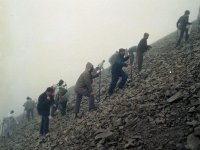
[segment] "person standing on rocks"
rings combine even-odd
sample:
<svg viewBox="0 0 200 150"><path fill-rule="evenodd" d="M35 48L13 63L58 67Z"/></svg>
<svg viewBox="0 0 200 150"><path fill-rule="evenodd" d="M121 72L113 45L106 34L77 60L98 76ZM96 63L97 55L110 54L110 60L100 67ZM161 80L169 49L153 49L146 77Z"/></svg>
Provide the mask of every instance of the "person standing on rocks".
<svg viewBox="0 0 200 150"><path fill-rule="evenodd" d="M143 61L143 56L145 52L151 48L151 46L147 45L147 39L149 38L149 34L148 33L144 33L144 36L143 37L140 41L137 47L137 57L138 71L139 73L142 69Z"/></svg>
<svg viewBox="0 0 200 150"><path fill-rule="evenodd" d="M38 110L38 114L41 115L40 133L41 136L46 135L49 131L49 119L50 111L50 107L54 100L54 88L52 87L48 87L45 92L40 95L38 99L37 110Z"/></svg>
<svg viewBox="0 0 200 150"><path fill-rule="evenodd" d="M128 78L128 74L124 72L122 68L124 67L128 67L128 65L129 64L125 63L129 58L129 56L125 57L125 52L126 50L122 48L118 50L120 51L119 52L116 56L114 61L113 59L113 65L112 63L111 70L112 78L109 88L108 94L111 96L113 93L118 81L120 77L122 78L119 84L118 85L118 86L121 90L124 86Z"/></svg>
<svg viewBox="0 0 200 150"><path fill-rule="evenodd" d="M63 87L64 81L61 79L58 83L58 84L53 85L55 91L54 102L54 103L51 107L51 114L50 112L52 118L53 116L54 118L56 111L57 111L60 104L59 101L59 93L60 87Z"/></svg>
<svg viewBox="0 0 200 150"><path fill-rule="evenodd" d="M29 122L30 120L30 115L32 120L34 119L34 114L35 102L29 97L27 97L27 101L25 102L23 106L24 106L24 110L25 110L27 114L27 118Z"/></svg>
<svg viewBox="0 0 200 150"><path fill-rule="evenodd" d="M63 87L59 87L59 91L56 96L58 98L56 98L59 103L59 109L61 113L62 116L66 115L67 103L68 99L69 101L68 89L67 91L67 86Z"/></svg>
<svg viewBox="0 0 200 150"><path fill-rule="evenodd" d="M190 12L189 10L186 10L184 15L180 17L177 23L177 27L180 31L180 36L177 42L176 47L180 46L181 41L185 33L185 40L188 41L189 37L189 31L188 33L189 28L192 23L189 22L189 18Z"/></svg>
<svg viewBox="0 0 200 150"><path fill-rule="evenodd" d="M95 94L93 90L92 85L93 79L99 76L99 74L92 74L94 69L93 65L89 62L86 64L86 68L85 71L81 74L76 83L75 87L75 91L77 98L76 96L75 113L75 118L79 117L78 116L78 115L80 108L81 101L83 96L89 97L89 111L97 110L96 109L94 102L94 96Z"/></svg>

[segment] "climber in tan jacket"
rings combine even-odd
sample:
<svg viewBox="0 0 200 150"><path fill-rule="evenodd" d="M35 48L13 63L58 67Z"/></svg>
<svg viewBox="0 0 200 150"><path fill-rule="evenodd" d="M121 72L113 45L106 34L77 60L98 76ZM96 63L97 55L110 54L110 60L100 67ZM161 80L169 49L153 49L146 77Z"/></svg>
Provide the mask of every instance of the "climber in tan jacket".
<svg viewBox="0 0 200 150"><path fill-rule="evenodd" d="M95 93L93 91L92 85L93 79L99 76L99 74L95 74L95 75L92 74L94 69L93 65L89 62L88 62L86 66L86 67L85 71L81 74L76 83L75 88L75 92L77 96L76 100L75 111L75 117L77 117L77 115L79 112L81 101L83 96L89 97L89 111L95 110L94 97Z"/></svg>

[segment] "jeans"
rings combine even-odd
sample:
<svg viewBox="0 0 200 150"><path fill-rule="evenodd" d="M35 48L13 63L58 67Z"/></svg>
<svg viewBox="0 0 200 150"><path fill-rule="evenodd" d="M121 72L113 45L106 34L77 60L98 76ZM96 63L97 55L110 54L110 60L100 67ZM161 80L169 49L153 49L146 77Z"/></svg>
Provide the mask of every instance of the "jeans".
<svg viewBox="0 0 200 150"><path fill-rule="evenodd" d="M112 95L115 88L120 77L122 78L119 84L118 83L118 87L122 89L124 86L128 78L128 74L123 71L122 71L119 73L112 72L112 80L110 84L109 91L108 91L110 96L111 95Z"/></svg>
<svg viewBox="0 0 200 150"><path fill-rule="evenodd" d="M80 107L81 102L83 95L80 94L77 94L76 103L75 108L75 112L76 114L79 113ZM89 97L89 110L93 110L91 109L95 108L94 100L94 96L86 95L83 96L85 96Z"/></svg>
<svg viewBox="0 0 200 150"><path fill-rule="evenodd" d="M40 129L40 134L42 135L46 135L49 131L49 117L45 115L42 115Z"/></svg>
<svg viewBox="0 0 200 150"><path fill-rule="evenodd" d="M66 115L66 111L67 101L64 100L60 102L60 108L61 114L62 116Z"/></svg>
<svg viewBox="0 0 200 150"><path fill-rule="evenodd" d="M54 117L56 112L58 108L59 103L57 102L56 102L51 106L51 110L50 113L51 111L51 116Z"/></svg>
<svg viewBox="0 0 200 150"><path fill-rule="evenodd" d="M186 42L189 38L188 29L187 28L185 29L181 29L181 31L179 39L177 42L176 47L179 46L184 35L184 32L186 34L185 37Z"/></svg>
<svg viewBox="0 0 200 150"><path fill-rule="evenodd" d="M137 57L138 71L140 72L142 70L143 60L143 53L137 53Z"/></svg>

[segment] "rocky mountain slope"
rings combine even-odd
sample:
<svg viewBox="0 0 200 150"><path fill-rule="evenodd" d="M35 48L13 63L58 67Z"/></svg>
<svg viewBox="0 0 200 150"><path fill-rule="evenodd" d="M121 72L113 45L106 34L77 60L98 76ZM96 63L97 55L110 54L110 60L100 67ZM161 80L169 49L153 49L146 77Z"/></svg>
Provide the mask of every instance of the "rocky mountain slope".
<svg viewBox="0 0 200 150"><path fill-rule="evenodd" d="M38 129L39 125L39 120L33 123L17 128L16 135L0 144L0 149L5 150L59 150L121 150L125 149L144 150L184 150L189 149L196 150L200 150L200 34L196 32L196 26L193 31L189 42L184 44L180 49L175 49L176 33L171 34L153 44L153 49L146 54L144 61L144 68L140 74L134 73L133 78L133 82L129 82L124 90L119 90L111 97L104 99L107 88L109 84L110 78L110 74L103 74L102 78L102 91L101 100L97 102L98 107L97 111L89 113L87 110L87 101L83 99L81 110L82 114L82 118L78 119L74 119L72 111L65 117L58 116L50 121L50 134L44 139L39 137ZM98 78L95 82L95 88L97 88Z"/></svg>

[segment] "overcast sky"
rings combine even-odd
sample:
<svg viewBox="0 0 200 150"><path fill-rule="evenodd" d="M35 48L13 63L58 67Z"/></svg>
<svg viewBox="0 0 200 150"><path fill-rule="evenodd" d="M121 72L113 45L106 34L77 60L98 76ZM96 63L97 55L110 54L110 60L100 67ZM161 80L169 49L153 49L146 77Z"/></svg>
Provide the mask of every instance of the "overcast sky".
<svg viewBox="0 0 200 150"><path fill-rule="evenodd" d="M85 68L86 61L89 61L96 65L104 59L108 60L109 56L114 52L120 48L127 48L137 44L145 32L150 32L149 44L174 31L177 19L182 15L187 8L191 11L190 21L196 19L200 2L199 0L0 0L0 93L0 118L8 113L12 108L18 113L22 110L22 106L27 96L36 98L49 86L57 82L61 78L65 80L69 86L74 85L79 75Z"/></svg>

